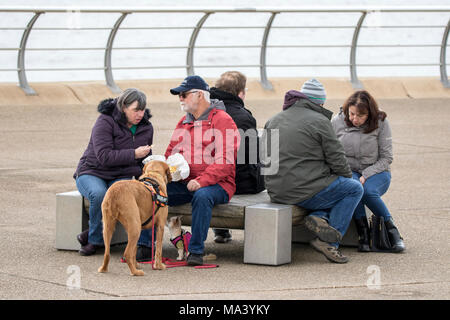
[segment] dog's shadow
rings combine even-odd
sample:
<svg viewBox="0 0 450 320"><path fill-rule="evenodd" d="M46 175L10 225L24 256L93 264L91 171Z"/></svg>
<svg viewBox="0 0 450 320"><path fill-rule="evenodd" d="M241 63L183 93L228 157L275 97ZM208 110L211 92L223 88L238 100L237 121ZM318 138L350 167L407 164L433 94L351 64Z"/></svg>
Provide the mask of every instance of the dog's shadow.
<svg viewBox="0 0 450 320"><path fill-rule="evenodd" d="M217 257L212 261L207 262L216 263L237 264L241 264L243 260L244 252L244 241L241 239L234 239L230 242L223 244L219 244L214 242L212 237L208 237L208 238L205 242L205 255L214 255ZM171 259L176 260L178 254L177 250L169 240L170 239L164 239L162 251L162 256ZM115 244L111 246L111 255L112 259L116 259L120 260L122 256L127 243L121 243L119 244Z"/></svg>

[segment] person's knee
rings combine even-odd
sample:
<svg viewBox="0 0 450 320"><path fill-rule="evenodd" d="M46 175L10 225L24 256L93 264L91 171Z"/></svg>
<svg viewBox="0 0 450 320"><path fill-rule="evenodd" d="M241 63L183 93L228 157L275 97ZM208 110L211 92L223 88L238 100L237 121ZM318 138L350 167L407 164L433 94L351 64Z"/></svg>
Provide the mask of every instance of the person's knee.
<svg viewBox="0 0 450 320"><path fill-rule="evenodd" d="M88 199L90 202L91 203L101 205L102 202L105 196L107 190L103 189L93 189L95 190L90 190L88 197Z"/></svg>
<svg viewBox="0 0 450 320"><path fill-rule="evenodd" d="M358 181L352 179L352 188L351 186L352 193L358 196L362 197L362 196L364 193L364 189L362 184Z"/></svg>
<svg viewBox="0 0 450 320"><path fill-rule="evenodd" d="M371 185L366 183L364 186L364 192L363 196L366 197L378 197L380 196L378 191L377 188Z"/></svg>
<svg viewBox="0 0 450 320"><path fill-rule="evenodd" d="M212 196L208 191L207 188L200 188L194 193L192 201L193 204L203 203L206 204L214 205L214 200Z"/></svg>

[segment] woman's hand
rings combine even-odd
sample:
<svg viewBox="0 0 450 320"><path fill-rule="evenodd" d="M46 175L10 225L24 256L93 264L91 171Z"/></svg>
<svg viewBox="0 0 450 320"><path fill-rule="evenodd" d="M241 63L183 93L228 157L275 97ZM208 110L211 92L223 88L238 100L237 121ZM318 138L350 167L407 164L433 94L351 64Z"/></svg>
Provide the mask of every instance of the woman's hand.
<svg viewBox="0 0 450 320"><path fill-rule="evenodd" d="M187 189L192 192L196 191L197 190L201 187L199 183L195 180L190 180L188 184L187 185Z"/></svg>
<svg viewBox="0 0 450 320"><path fill-rule="evenodd" d="M143 157L147 156L151 149L151 146L145 145L147 146L142 146L135 149L135 159L145 158Z"/></svg>
<svg viewBox="0 0 450 320"><path fill-rule="evenodd" d="M365 176L361 176L359 180L360 180L360 181L363 186L366 181L367 180L363 177Z"/></svg>

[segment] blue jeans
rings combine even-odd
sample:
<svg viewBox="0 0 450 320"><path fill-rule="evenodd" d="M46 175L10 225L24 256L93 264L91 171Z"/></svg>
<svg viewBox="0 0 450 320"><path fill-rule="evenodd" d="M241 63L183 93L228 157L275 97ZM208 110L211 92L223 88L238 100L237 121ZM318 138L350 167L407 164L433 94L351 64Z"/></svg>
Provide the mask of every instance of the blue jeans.
<svg viewBox="0 0 450 320"><path fill-rule="evenodd" d="M191 230L192 236L189 245L189 252L197 254L204 254L204 241L206 240L211 219L213 207L217 204L223 204L228 202L229 198L227 192L218 184L201 188L194 192L189 191L186 184L181 182L172 182L167 185L168 201L168 206L176 206L191 202L192 208L192 221ZM138 242L147 243L151 243L151 232L149 236L142 234Z"/></svg>
<svg viewBox="0 0 450 320"><path fill-rule="evenodd" d="M104 197L108 189L114 182L122 180L128 180L132 178L124 178L112 180L104 180L95 176L86 174L76 178L76 185L80 193L89 200L90 205L89 212L89 229L88 242L95 245L104 245L103 238L103 229L101 205ZM143 232L148 232L148 230L144 230Z"/></svg>
<svg viewBox="0 0 450 320"><path fill-rule="evenodd" d="M381 198L381 196L385 194L388 189L390 185L391 178L391 174L388 170L369 177L363 185L364 191L363 197L355 209L354 216L357 220L367 216L366 215L365 206L367 206L376 216L383 217L385 221L391 219L390 212ZM360 181L361 174L353 171L353 179Z"/></svg>
<svg viewBox="0 0 450 320"><path fill-rule="evenodd" d="M363 188L361 184L353 179L339 176L334 182L311 198L303 201L297 204L299 206L312 211L310 214L327 220L330 226L331 226L337 230L344 236L351 221L355 209L360 201L363 194ZM332 243L333 246L338 247L340 243Z"/></svg>

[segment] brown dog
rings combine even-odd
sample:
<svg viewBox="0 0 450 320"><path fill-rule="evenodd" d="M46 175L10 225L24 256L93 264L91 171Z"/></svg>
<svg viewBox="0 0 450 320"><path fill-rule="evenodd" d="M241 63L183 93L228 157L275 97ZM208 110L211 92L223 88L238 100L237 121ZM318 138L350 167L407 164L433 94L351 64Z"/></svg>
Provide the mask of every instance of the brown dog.
<svg viewBox="0 0 450 320"><path fill-rule="evenodd" d="M152 227L151 217L154 209L151 193L143 183L136 180L123 180L115 183L109 188L102 203L103 231L103 235L105 247L104 260L103 264L98 270L98 272L107 272L110 258L110 242L117 220L121 223L127 232L128 236L128 243L125 250L124 255L132 275L140 276L145 274L142 270L138 270L136 258L137 244L142 229L148 229ZM160 190L167 196L166 186L171 180L171 175L169 167L165 162L153 160L144 165L142 176L140 178L150 178L156 181L159 185ZM155 218L155 230L157 237L156 243L155 264L155 269L161 270L166 268L162 261L162 245L164 230L168 213L168 206L162 206L157 212ZM143 227L140 226L150 218L150 221Z"/></svg>

